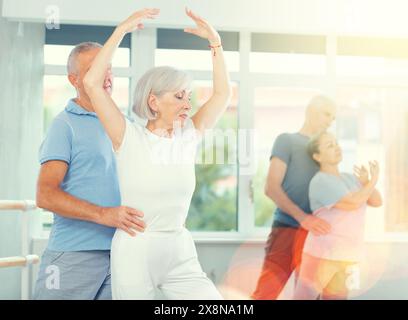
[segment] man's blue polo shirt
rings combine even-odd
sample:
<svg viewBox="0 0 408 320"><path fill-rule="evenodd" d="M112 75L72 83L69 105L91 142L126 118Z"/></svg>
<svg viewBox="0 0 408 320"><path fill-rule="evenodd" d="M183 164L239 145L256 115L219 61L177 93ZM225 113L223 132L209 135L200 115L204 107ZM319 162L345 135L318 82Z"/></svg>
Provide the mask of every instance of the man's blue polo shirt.
<svg viewBox="0 0 408 320"><path fill-rule="evenodd" d="M53 121L45 139L40 147L39 160L41 164L53 160L65 161L68 165L68 170L61 185L61 189L73 196L99 206L108 207L120 206L121 201L115 160L111 142L94 112L88 112L71 99L63 112L57 115ZM106 250L110 250L112 239L115 229L91 222L63 217L54 211L54 220L48 244L48 250L63 251Z"/></svg>

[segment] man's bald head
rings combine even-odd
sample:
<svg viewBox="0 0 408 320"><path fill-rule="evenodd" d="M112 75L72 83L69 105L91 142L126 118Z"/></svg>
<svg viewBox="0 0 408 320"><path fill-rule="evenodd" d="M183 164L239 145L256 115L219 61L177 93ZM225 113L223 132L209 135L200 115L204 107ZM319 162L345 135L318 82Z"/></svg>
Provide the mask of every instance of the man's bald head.
<svg viewBox="0 0 408 320"><path fill-rule="evenodd" d="M307 107L307 113L318 111L324 109L335 109L337 108L335 102L330 98L326 96L322 95L317 95L312 98L309 102L308 106Z"/></svg>
<svg viewBox="0 0 408 320"><path fill-rule="evenodd" d="M336 103L330 98L326 96L322 95L317 95L312 98L309 103L306 109L306 121L307 125L317 132L326 130L330 127L336 116L337 108Z"/></svg>

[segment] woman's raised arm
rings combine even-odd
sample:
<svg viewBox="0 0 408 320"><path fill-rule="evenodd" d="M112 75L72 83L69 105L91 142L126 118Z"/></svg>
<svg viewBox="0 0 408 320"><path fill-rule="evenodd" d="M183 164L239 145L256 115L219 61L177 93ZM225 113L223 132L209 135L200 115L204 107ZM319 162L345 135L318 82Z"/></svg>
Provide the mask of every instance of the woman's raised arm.
<svg viewBox="0 0 408 320"><path fill-rule="evenodd" d="M204 132L205 129L213 128L228 106L232 93L229 76L226 66L222 46L221 39L218 33L207 21L195 14L190 10L186 8L186 13L196 24L196 28L186 28L184 31L208 40L212 51L213 71L213 93L209 100L191 117L195 126L200 132Z"/></svg>
<svg viewBox="0 0 408 320"><path fill-rule="evenodd" d="M371 206L377 207L382 205L381 195L375 187L378 181L379 177L379 165L377 161L371 161L369 162L371 177L371 179L368 178L368 171L363 167L359 168L355 168L355 172L363 187L358 191L350 193L342 198L334 207L346 211L353 211L359 208L365 203Z"/></svg>
<svg viewBox="0 0 408 320"><path fill-rule="evenodd" d="M91 67L84 78L84 87L100 120L112 142L114 149L117 150L120 146L122 142L125 130L125 121L124 117L111 97L103 88L105 76L109 70L112 58L123 37L128 33L138 29L144 29L143 20L148 19L154 19L159 13L159 9L144 9L133 14L117 26L115 30L95 58Z"/></svg>

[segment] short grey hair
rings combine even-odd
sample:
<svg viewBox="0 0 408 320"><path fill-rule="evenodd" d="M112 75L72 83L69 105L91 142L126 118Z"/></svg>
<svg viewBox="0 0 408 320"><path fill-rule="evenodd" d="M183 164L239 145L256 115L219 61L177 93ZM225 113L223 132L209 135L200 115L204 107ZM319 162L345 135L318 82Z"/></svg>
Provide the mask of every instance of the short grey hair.
<svg viewBox="0 0 408 320"><path fill-rule="evenodd" d="M80 53L84 52L89 51L96 48L102 48L102 45L96 42L83 42L78 44L71 50L71 51L68 58L67 65L67 70L68 74L70 74L74 72L76 66L76 62L78 57Z"/></svg>
<svg viewBox="0 0 408 320"><path fill-rule="evenodd" d="M133 111L139 118L150 120L156 119L156 114L148 104L148 100L151 93L159 97L168 92L172 92L191 89L192 79L188 73L169 66L161 66L159 67L155 67L147 71L139 80L135 89L134 96Z"/></svg>

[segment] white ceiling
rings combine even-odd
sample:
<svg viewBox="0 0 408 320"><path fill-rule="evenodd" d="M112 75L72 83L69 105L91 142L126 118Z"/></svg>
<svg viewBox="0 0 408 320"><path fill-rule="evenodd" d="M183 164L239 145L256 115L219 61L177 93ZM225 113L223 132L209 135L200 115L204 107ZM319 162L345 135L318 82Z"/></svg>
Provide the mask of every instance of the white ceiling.
<svg viewBox="0 0 408 320"><path fill-rule="evenodd" d="M147 24L165 27L182 27L191 23L185 16L183 9L187 5L214 24L218 29L229 30L244 30L272 32L315 34L331 34L364 35L398 37L408 37L408 0L402 0L137 0L68 0L37 0L33 1L21 0L3 0L3 16L11 20L43 22L53 14L63 23L106 25L114 25L130 14L135 10L145 7L158 7L162 10L160 18Z"/></svg>

